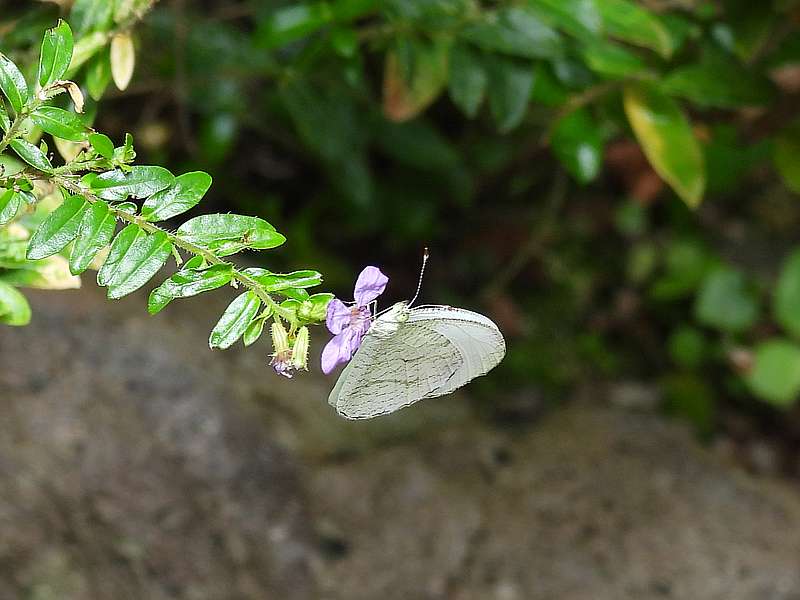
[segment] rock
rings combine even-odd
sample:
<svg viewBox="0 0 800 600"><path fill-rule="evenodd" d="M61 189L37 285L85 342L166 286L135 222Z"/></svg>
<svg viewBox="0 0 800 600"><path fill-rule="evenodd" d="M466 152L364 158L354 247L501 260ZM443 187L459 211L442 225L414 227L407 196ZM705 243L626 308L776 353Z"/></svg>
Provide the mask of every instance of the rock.
<svg viewBox="0 0 800 600"><path fill-rule="evenodd" d="M430 401L383 419L351 423L337 418L325 402L332 380L309 374L287 382L266 368L267 348L209 352L207 333L229 299L224 293L186 302L148 318L142 294L109 304L93 286L75 293L32 293L36 320L28 329L0 328L0 600L281 599L613 600L674 598L700 600L800 600L800 493L775 479L755 479L711 456L679 425L643 411L623 410L598 397L579 399L526 427L477 419L463 394Z"/></svg>
<svg viewBox="0 0 800 600"><path fill-rule="evenodd" d="M112 305L91 289L73 294L32 294L35 317L30 327L0 330L0 412L0 597L70 600L113 599L264 599L267 592L279 598L303 599L315 596L310 575L311 537L302 489L294 463L230 397L225 364L206 349L207 323L170 322L171 316L147 318L140 296Z"/></svg>
<svg viewBox="0 0 800 600"><path fill-rule="evenodd" d="M610 386L607 392L609 401L613 405L631 410L638 410L651 411L656 409L660 405L662 401L660 389L653 383L647 384L634 381L622 381Z"/></svg>
<svg viewBox="0 0 800 600"><path fill-rule="evenodd" d="M773 482L757 482L716 462L681 428L658 417L579 404L549 417L537 430L518 436L486 431L479 426L453 428L428 439L319 469L312 477L312 513L325 516L340 533L344 554L326 562L319 577L329 598L355 600L363 599L442 598L461 600L515 599L606 600L677 598L716 600L800 599L800 504L797 493Z"/></svg>

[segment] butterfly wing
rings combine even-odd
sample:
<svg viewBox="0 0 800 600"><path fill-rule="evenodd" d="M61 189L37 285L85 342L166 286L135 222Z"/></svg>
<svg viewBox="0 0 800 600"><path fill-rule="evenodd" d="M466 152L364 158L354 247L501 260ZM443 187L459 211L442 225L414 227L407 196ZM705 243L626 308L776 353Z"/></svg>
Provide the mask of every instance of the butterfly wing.
<svg viewBox="0 0 800 600"><path fill-rule="evenodd" d="M463 360L459 351L447 338L424 323L409 323L403 323L391 336L381 336L368 333L364 338L359 349L341 374L329 397L329 403L334 406L339 414L350 419L363 419L388 414L431 395L440 386L457 372Z"/></svg>
<svg viewBox="0 0 800 600"><path fill-rule="evenodd" d="M473 378L486 373L499 363L505 353L505 342L495 324L487 318L477 313L445 306L428 306L411 310L409 319L391 336L366 335L360 348L340 376L328 400L341 415L352 419L369 418L393 412L422 399L445 395L464 385Z"/></svg>
<svg viewBox="0 0 800 600"><path fill-rule="evenodd" d="M476 377L484 375L496 366L504 357L506 349L504 338L496 325L488 318L478 313L458 308L434 305L420 307L410 311L409 325L423 325L445 337L460 353L462 360L457 370L427 397L441 396L449 393L461 387Z"/></svg>

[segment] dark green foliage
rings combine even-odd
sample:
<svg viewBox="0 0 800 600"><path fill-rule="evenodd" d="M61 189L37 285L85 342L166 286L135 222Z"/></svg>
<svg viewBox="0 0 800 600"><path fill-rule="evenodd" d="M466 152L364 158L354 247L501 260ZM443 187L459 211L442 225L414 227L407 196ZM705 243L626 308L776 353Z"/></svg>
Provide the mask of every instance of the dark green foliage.
<svg viewBox="0 0 800 600"><path fill-rule="evenodd" d="M288 343L293 343L301 328L307 348L308 333L302 326L324 319L324 314L313 304L302 315L281 307L271 294L302 301L310 300L305 288L321 284L322 276L316 271L299 271L284 275L261 270L249 273L222 259L245 249L264 250L284 244L286 238L260 217L226 214L198 216L187 221L174 234L151 223L179 216L197 205L211 186L211 176L199 170L175 176L165 167L136 165L132 136L126 133L124 145L115 148L112 139L87 127L92 115L79 116L86 106L84 96L75 82L63 79L70 67L80 66L111 39L110 70L118 87L126 87L135 62L133 42L128 31L91 34L75 43L70 26L62 21L44 34L39 61L37 93L31 98L25 78L13 62L0 54L0 90L13 109L10 115L1 100L0 179L0 245L0 323L23 326L31 318L26 299L12 285L57 289L80 285L77 275L91 266L98 268L97 284L106 287L109 299L125 297L149 282L172 256L180 266L183 252L191 255L185 266L152 292L147 308L152 314L164 308L172 299L192 296L230 284L247 290L233 302L211 334L210 346L226 348L243 336L264 302L268 308L258 317L262 327L275 308L275 317L289 323ZM98 4L77 1L72 10L82 21L79 31L125 23L138 15L136 2L117 6L108 21ZM32 142L43 132L50 135L64 162L53 166L46 141ZM66 91L76 112L51 105L54 98ZM98 97L105 85L92 85L91 78L88 86ZM52 193L35 187L36 181L48 182ZM36 208L21 214L22 202ZM259 336L252 331L247 340L250 344ZM305 358L292 366L305 369ZM117 235L117 221L127 224Z"/></svg>
<svg viewBox="0 0 800 600"><path fill-rule="evenodd" d="M127 3L77 0L62 22L46 34L37 66L30 51L57 20L54 6L12 8L3 21L29 10L28 25L8 30L0 60L0 127L6 134L21 112L37 130L13 136L0 149L0 226L0 281L10 281L9 270L35 271L37 261L27 261L19 226L34 236L29 257L63 251L74 274L103 262L102 247L113 245L98 278L114 297L144 284L174 251L182 261L151 294L147 309L156 313L173 300L232 285L240 294L213 332L210 345L254 344L276 316L296 327L323 320L331 296L308 291L322 281L317 270L297 270L308 261L343 286L356 264L375 263L401 274L427 243L434 247L424 300L481 305L499 319L511 342L502 384L534 384L554 394L584 377L640 377L660 382L667 410L685 416L707 433L726 398L748 394L780 406L792 406L798 395L795 343L800 335L800 280L796 246L800 215L800 140L796 96L800 41L796 2L657 3L628 0L527 0L511 3L470 0L337 0L252 3L252 12L225 19L225 3L186 4L180 16L165 2L146 15L144 0ZM104 106L118 72L109 41L133 26L136 60L132 86L154 87L152 96L135 93ZM28 174L57 179L68 197L82 196L87 205L70 218L60 196L41 201ZM279 248L264 265L239 269L225 257L239 252ZM33 92L69 78L89 94L84 115L76 114L75 89L55 86L41 102ZM167 167L137 165L128 122L146 162ZM6 309L7 322L23 322L24 311ZM196 216L207 196L216 214ZM413 292L411 274L401 284Z"/></svg>

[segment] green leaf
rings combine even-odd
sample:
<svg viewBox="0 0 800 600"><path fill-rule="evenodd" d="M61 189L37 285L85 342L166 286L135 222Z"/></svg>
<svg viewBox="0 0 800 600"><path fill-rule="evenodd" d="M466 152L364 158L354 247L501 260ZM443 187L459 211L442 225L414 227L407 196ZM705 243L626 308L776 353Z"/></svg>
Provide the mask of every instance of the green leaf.
<svg viewBox="0 0 800 600"><path fill-rule="evenodd" d="M271 49L285 45L290 42L306 37L330 22L332 18L331 8L327 2L297 2L275 10L259 29L256 36L260 46L266 49Z"/></svg>
<svg viewBox="0 0 800 600"><path fill-rule="evenodd" d="M684 325L673 331L669 338L667 345L671 358L678 366L689 369L695 369L701 366L709 354L707 341L702 332L692 327Z"/></svg>
<svg viewBox="0 0 800 600"><path fill-rule="evenodd" d="M0 189L0 226L4 225L14 218L18 211L22 201L21 197L12 189Z"/></svg>
<svg viewBox="0 0 800 600"><path fill-rule="evenodd" d="M744 61L751 62L775 34L777 20L782 18L779 12L769 2L755 2L744 0L729 0L725 5L725 22L724 26L727 30L727 38L731 45L729 49L734 52Z"/></svg>
<svg viewBox="0 0 800 600"><path fill-rule="evenodd" d="M86 200L80 196L70 196L44 220L30 239L27 254L28 260L38 260L57 253L76 237L87 205Z"/></svg>
<svg viewBox="0 0 800 600"><path fill-rule="evenodd" d="M219 264L204 269L192 268L185 268L174 274L158 287L151 292L148 302L148 310L151 314L155 314L164 308L172 299L189 297L224 286L231 281L233 274L233 267L229 264Z"/></svg>
<svg viewBox="0 0 800 600"><path fill-rule="evenodd" d="M90 97L96 101L101 99L112 79L111 64L108 52L104 51L93 57L86 69L86 84Z"/></svg>
<svg viewBox="0 0 800 600"><path fill-rule="evenodd" d="M546 63L540 62L534 66L534 80L531 91L531 101L540 104L550 107L560 107L567 101L569 94L567 90L562 83L558 81L554 74L550 65Z"/></svg>
<svg viewBox="0 0 800 600"><path fill-rule="evenodd" d="M125 296L135 291L147 283L163 266L172 254L172 245L166 233L159 232L154 234L138 238L120 263L108 286L108 291L107 295L109 299L117 299Z"/></svg>
<svg viewBox="0 0 800 600"><path fill-rule="evenodd" d="M715 124L710 130L706 130L706 138L703 143L703 150L705 159L708 194L718 196L734 194L742 189L742 185L751 177L755 168L759 168L769 161L776 145L775 140L765 139L748 143L744 141L745 130L734 122Z"/></svg>
<svg viewBox="0 0 800 600"><path fill-rule="evenodd" d="M106 30L111 27L113 20L113 15L115 2L109 2L109 0L74 0L70 14L70 19L78 36L82 36L90 31L99 30Z"/></svg>
<svg viewBox="0 0 800 600"><path fill-rule="evenodd" d="M14 139L9 144L12 149L27 163L41 171L48 173L53 170L52 164L43 152L36 146L23 139Z"/></svg>
<svg viewBox="0 0 800 600"><path fill-rule="evenodd" d="M0 98L0 127L3 131L7 131L10 126L10 121L2 98Z"/></svg>
<svg viewBox="0 0 800 600"><path fill-rule="evenodd" d="M688 40L695 40L702 37L703 31L701 24L697 20L693 20L687 12L682 13L669 11L667 12L659 12L658 17L662 25L667 31L670 37L671 56L683 49Z"/></svg>
<svg viewBox="0 0 800 600"><path fill-rule="evenodd" d="M800 392L800 346L787 340L779 339L772 339L760 343L756 348L754 354L754 363L750 372L746 375L745 380L753 394L763 400L780 407L790 407L795 403Z"/></svg>
<svg viewBox="0 0 800 600"><path fill-rule="evenodd" d="M70 272L76 275L86 270L98 252L110 243L116 229L116 219L105 202L97 201L84 212L75 241L72 247L69 259Z"/></svg>
<svg viewBox="0 0 800 600"><path fill-rule="evenodd" d="M491 112L500 132L508 132L520 124L526 113L530 99L534 76L533 66L528 63L496 56L489 62L489 71L490 85L488 93Z"/></svg>
<svg viewBox="0 0 800 600"><path fill-rule="evenodd" d="M27 84L24 77L17 66L9 59L0 52L0 89L9 101L15 112L19 113L27 102L29 98L29 93Z"/></svg>
<svg viewBox="0 0 800 600"><path fill-rule="evenodd" d="M676 103L653 86L641 83L628 85L624 90L624 103L625 111L632 128L650 163L657 172L691 208L696 208L701 202L705 187L705 171L702 150L692 131L689 121Z"/></svg>
<svg viewBox="0 0 800 600"><path fill-rule="evenodd" d="M265 269L259 268L249 268L242 271L246 274L254 278L269 292L277 292L286 290L292 288L303 289L316 286L322 284L322 276L319 272L311 270L301 270L286 274L273 273Z"/></svg>
<svg viewBox="0 0 800 600"><path fill-rule="evenodd" d="M116 211L121 211L131 215L135 215L138 209L138 205L135 202L128 201L122 202L115 204Z"/></svg>
<svg viewBox="0 0 800 600"><path fill-rule="evenodd" d="M681 67L671 72L661 81L660 86L664 93L681 97L704 106L727 108L736 108L744 106L761 106L770 102L773 95L773 90L768 80L726 57L716 55L705 57L701 62Z"/></svg>
<svg viewBox="0 0 800 600"><path fill-rule="evenodd" d="M253 291L248 291L237 297L226 309L218 322L214 327L209 338L209 346L213 348L217 347L225 349L234 344L244 333L252 321L256 316L261 305L261 301Z"/></svg>
<svg viewBox="0 0 800 600"><path fill-rule="evenodd" d="M257 341L262 334L264 326L266 321L266 317L259 316L259 318L254 319L247 328L243 336L243 342L246 347L248 347Z"/></svg>
<svg viewBox="0 0 800 600"><path fill-rule="evenodd" d="M538 12L547 23L560 29L580 39L599 35L602 31L603 25L602 17L599 11L596 0L531 0L528 4Z"/></svg>
<svg viewBox="0 0 800 600"><path fill-rule="evenodd" d="M109 253L104 263L97 273L97 285L104 286L108 285L120 262L137 238L147 235L140 227L135 224L129 224L118 233L110 247Z"/></svg>
<svg viewBox="0 0 800 600"><path fill-rule="evenodd" d="M135 159L136 153L133 147L133 137L130 133L126 133L124 143L122 146L115 148L114 155L114 160L118 162L129 163Z"/></svg>
<svg viewBox="0 0 800 600"><path fill-rule="evenodd" d="M612 78L621 78L633 76L645 70L648 65L637 55L617 44L603 39L588 39L583 41L580 51L583 59L591 70L602 76Z"/></svg>
<svg viewBox="0 0 800 600"><path fill-rule="evenodd" d="M436 38L430 42L400 38L396 47L387 52L385 60L383 91L383 109L387 119L400 122L409 120L416 116L436 99L447 83L448 73L448 61L450 42L449 38Z"/></svg>
<svg viewBox="0 0 800 600"><path fill-rule="evenodd" d="M787 188L796 193L800 193L800 124L794 123L781 131L775 139L773 147L773 161L778 172Z"/></svg>
<svg viewBox="0 0 800 600"><path fill-rule="evenodd" d="M678 239L674 240L666 247L664 261L667 272L654 283L650 291L652 297L658 301L670 302L688 297L698 289L710 271L717 266L717 260L706 247L692 239Z"/></svg>
<svg viewBox="0 0 800 600"><path fill-rule="evenodd" d="M89 130L83 123L79 117L75 114L59 108L50 106L41 106L34 111L30 116L31 120L45 132L59 138L75 142L80 142L85 140L88 136Z"/></svg>
<svg viewBox="0 0 800 600"><path fill-rule="evenodd" d="M731 268L722 266L711 271L704 281L699 291L695 305L695 316L700 323L726 332L737 333L746 330L755 324L759 315L759 308L756 296L747 284L745 277L741 272Z"/></svg>
<svg viewBox="0 0 800 600"><path fill-rule="evenodd" d="M25 168L25 164L16 157L9 153L5 152L0 153L0 168L2 171L4 177L7 177L21 173ZM25 186L26 192L34 188L32 184L29 180L25 179L17 182Z"/></svg>
<svg viewBox="0 0 800 600"><path fill-rule="evenodd" d="M211 186L212 182L211 176L204 172L198 171L183 174L177 177L171 186L154 194L144 202L141 212L142 217L150 221L162 221L183 213L195 206L202 198Z"/></svg>
<svg viewBox="0 0 800 600"><path fill-rule="evenodd" d="M67 75L73 74L99 51L106 46L108 40L104 32L97 31L80 38L75 45L72 58ZM104 4L108 4L107 0L101 0Z"/></svg>
<svg viewBox="0 0 800 600"><path fill-rule="evenodd" d="M309 293L303 288L295 288L287 287L278 292L284 296L301 302L308 300L310 297Z"/></svg>
<svg viewBox="0 0 800 600"><path fill-rule="evenodd" d="M489 80L487 71L482 61L482 57L468 46L463 44L456 44L451 51L449 65L448 92L454 104L469 118L474 118L477 114L485 95Z"/></svg>
<svg viewBox="0 0 800 600"><path fill-rule="evenodd" d="M296 299L287 299L280 303L280 310L276 310L275 312L288 321L293 324L298 324L298 312L304 302ZM309 298L304 301L311 300Z"/></svg>
<svg viewBox="0 0 800 600"><path fill-rule="evenodd" d="M272 225L260 218L233 214L212 214L198 216L186 222L179 228L177 233L183 240L212 251L221 256L233 254L247 248L262 250L276 247L282 245L286 238L275 230Z"/></svg>
<svg viewBox="0 0 800 600"><path fill-rule="evenodd" d="M167 169L157 166L134 166L126 173L119 169L102 173L88 180L90 187L100 198L117 201L124 200L130 196L136 198L146 198L174 184L175 178Z"/></svg>
<svg viewBox="0 0 800 600"><path fill-rule="evenodd" d="M561 36L549 26L532 10L522 7L501 8L494 13L485 13L483 21L465 27L461 33L461 38L489 51L502 53L525 58L553 58L561 55L563 48Z"/></svg>
<svg viewBox="0 0 800 600"><path fill-rule="evenodd" d="M63 78L71 62L73 50L73 35L69 25L61 19L57 26L46 31L42 43L39 62L38 79L40 85L43 89L54 82Z"/></svg>
<svg viewBox="0 0 800 600"><path fill-rule="evenodd" d="M655 14L648 11L636 3L629 0L596 0L602 17L605 31L610 35L631 44L651 49L655 51L665 58L669 58L673 51L672 39L667 29Z"/></svg>
<svg viewBox="0 0 800 600"><path fill-rule="evenodd" d="M561 118L555 126L551 141L551 145L555 155L572 175L581 183L588 183L596 178L602 165L602 152L603 146L601 134L598 126L587 108L581 108Z"/></svg>
<svg viewBox="0 0 800 600"><path fill-rule="evenodd" d="M29 324L31 317L31 309L25 297L17 290L13 287L3 282L0 282L0 322L12 326L23 326Z"/></svg>
<svg viewBox="0 0 800 600"><path fill-rule="evenodd" d="M135 229L129 233L130 226L125 228L112 243L108 258L98 273L98 284L108 286L108 298L117 299L133 292L149 281L165 263L172 253L172 245L166 233L162 232L148 234L133 224Z"/></svg>
<svg viewBox="0 0 800 600"><path fill-rule="evenodd" d="M97 153L108 160L112 160L114 155L114 145L111 139L104 134L96 133L92 133L87 137L90 143Z"/></svg>
<svg viewBox="0 0 800 600"><path fill-rule="evenodd" d="M330 3L330 6L333 17L339 22L351 21L367 15L376 11L383 5L383 0L336 0Z"/></svg>
<svg viewBox="0 0 800 600"><path fill-rule="evenodd" d="M774 291L773 306L773 313L776 321L788 332L796 337L800 337L800 250L795 250L784 263Z"/></svg>
<svg viewBox="0 0 800 600"><path fill-rule="evenodd" d="M79 289L81 284L80 278L71 274L68 268L67 260L63 256L55 255L41 260L27 262L22 268L15 268L4 273L0 273L0 279L14 286L48 290Z"/></svg>

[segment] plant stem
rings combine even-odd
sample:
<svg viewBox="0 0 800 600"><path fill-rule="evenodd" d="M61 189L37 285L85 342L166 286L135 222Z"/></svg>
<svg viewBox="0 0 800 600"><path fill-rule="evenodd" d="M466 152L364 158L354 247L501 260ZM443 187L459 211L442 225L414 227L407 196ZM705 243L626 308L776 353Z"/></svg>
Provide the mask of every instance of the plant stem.
<svg viewBox="0 0 800 600"><path fill-rule="evenodd" d="M233 269L233 279L252 291L267 305L275 312L281 314L286 313L256 279L238 269L231 263L222 259L211 251L207 249L187 241L176 234L160 227L146 220L140 216L126 212L109 203L109 208L119 220L136 225L143 230L151 234L162 233L167 236L173 246L192 254L200 256L211 265L230 264ZM103 200L85 189L70 177L59 174L47 174L52 181L70 192L81 196L91 203L99 202Z"/></svg>
<svg viewBox="0 0 800 600"><path fill-rule="evenodd" d="M25 105L15 117L8 129L0 141L0 152L4 151L9 144L18 136L19 130L24 120L42 104L42 101L37 98L34 98Z"/></svg>
<svg viewBox="0 0 800 600"><path fill-rule="evenodd" d="M485 298L491 298L504 290L542 249L544 243L551 233L559 211L565 199L568 188L568 179L563 170L556 170L547 198L543 216L533 226L527 239L517 252L485 287L480 295Z"/></svg>

